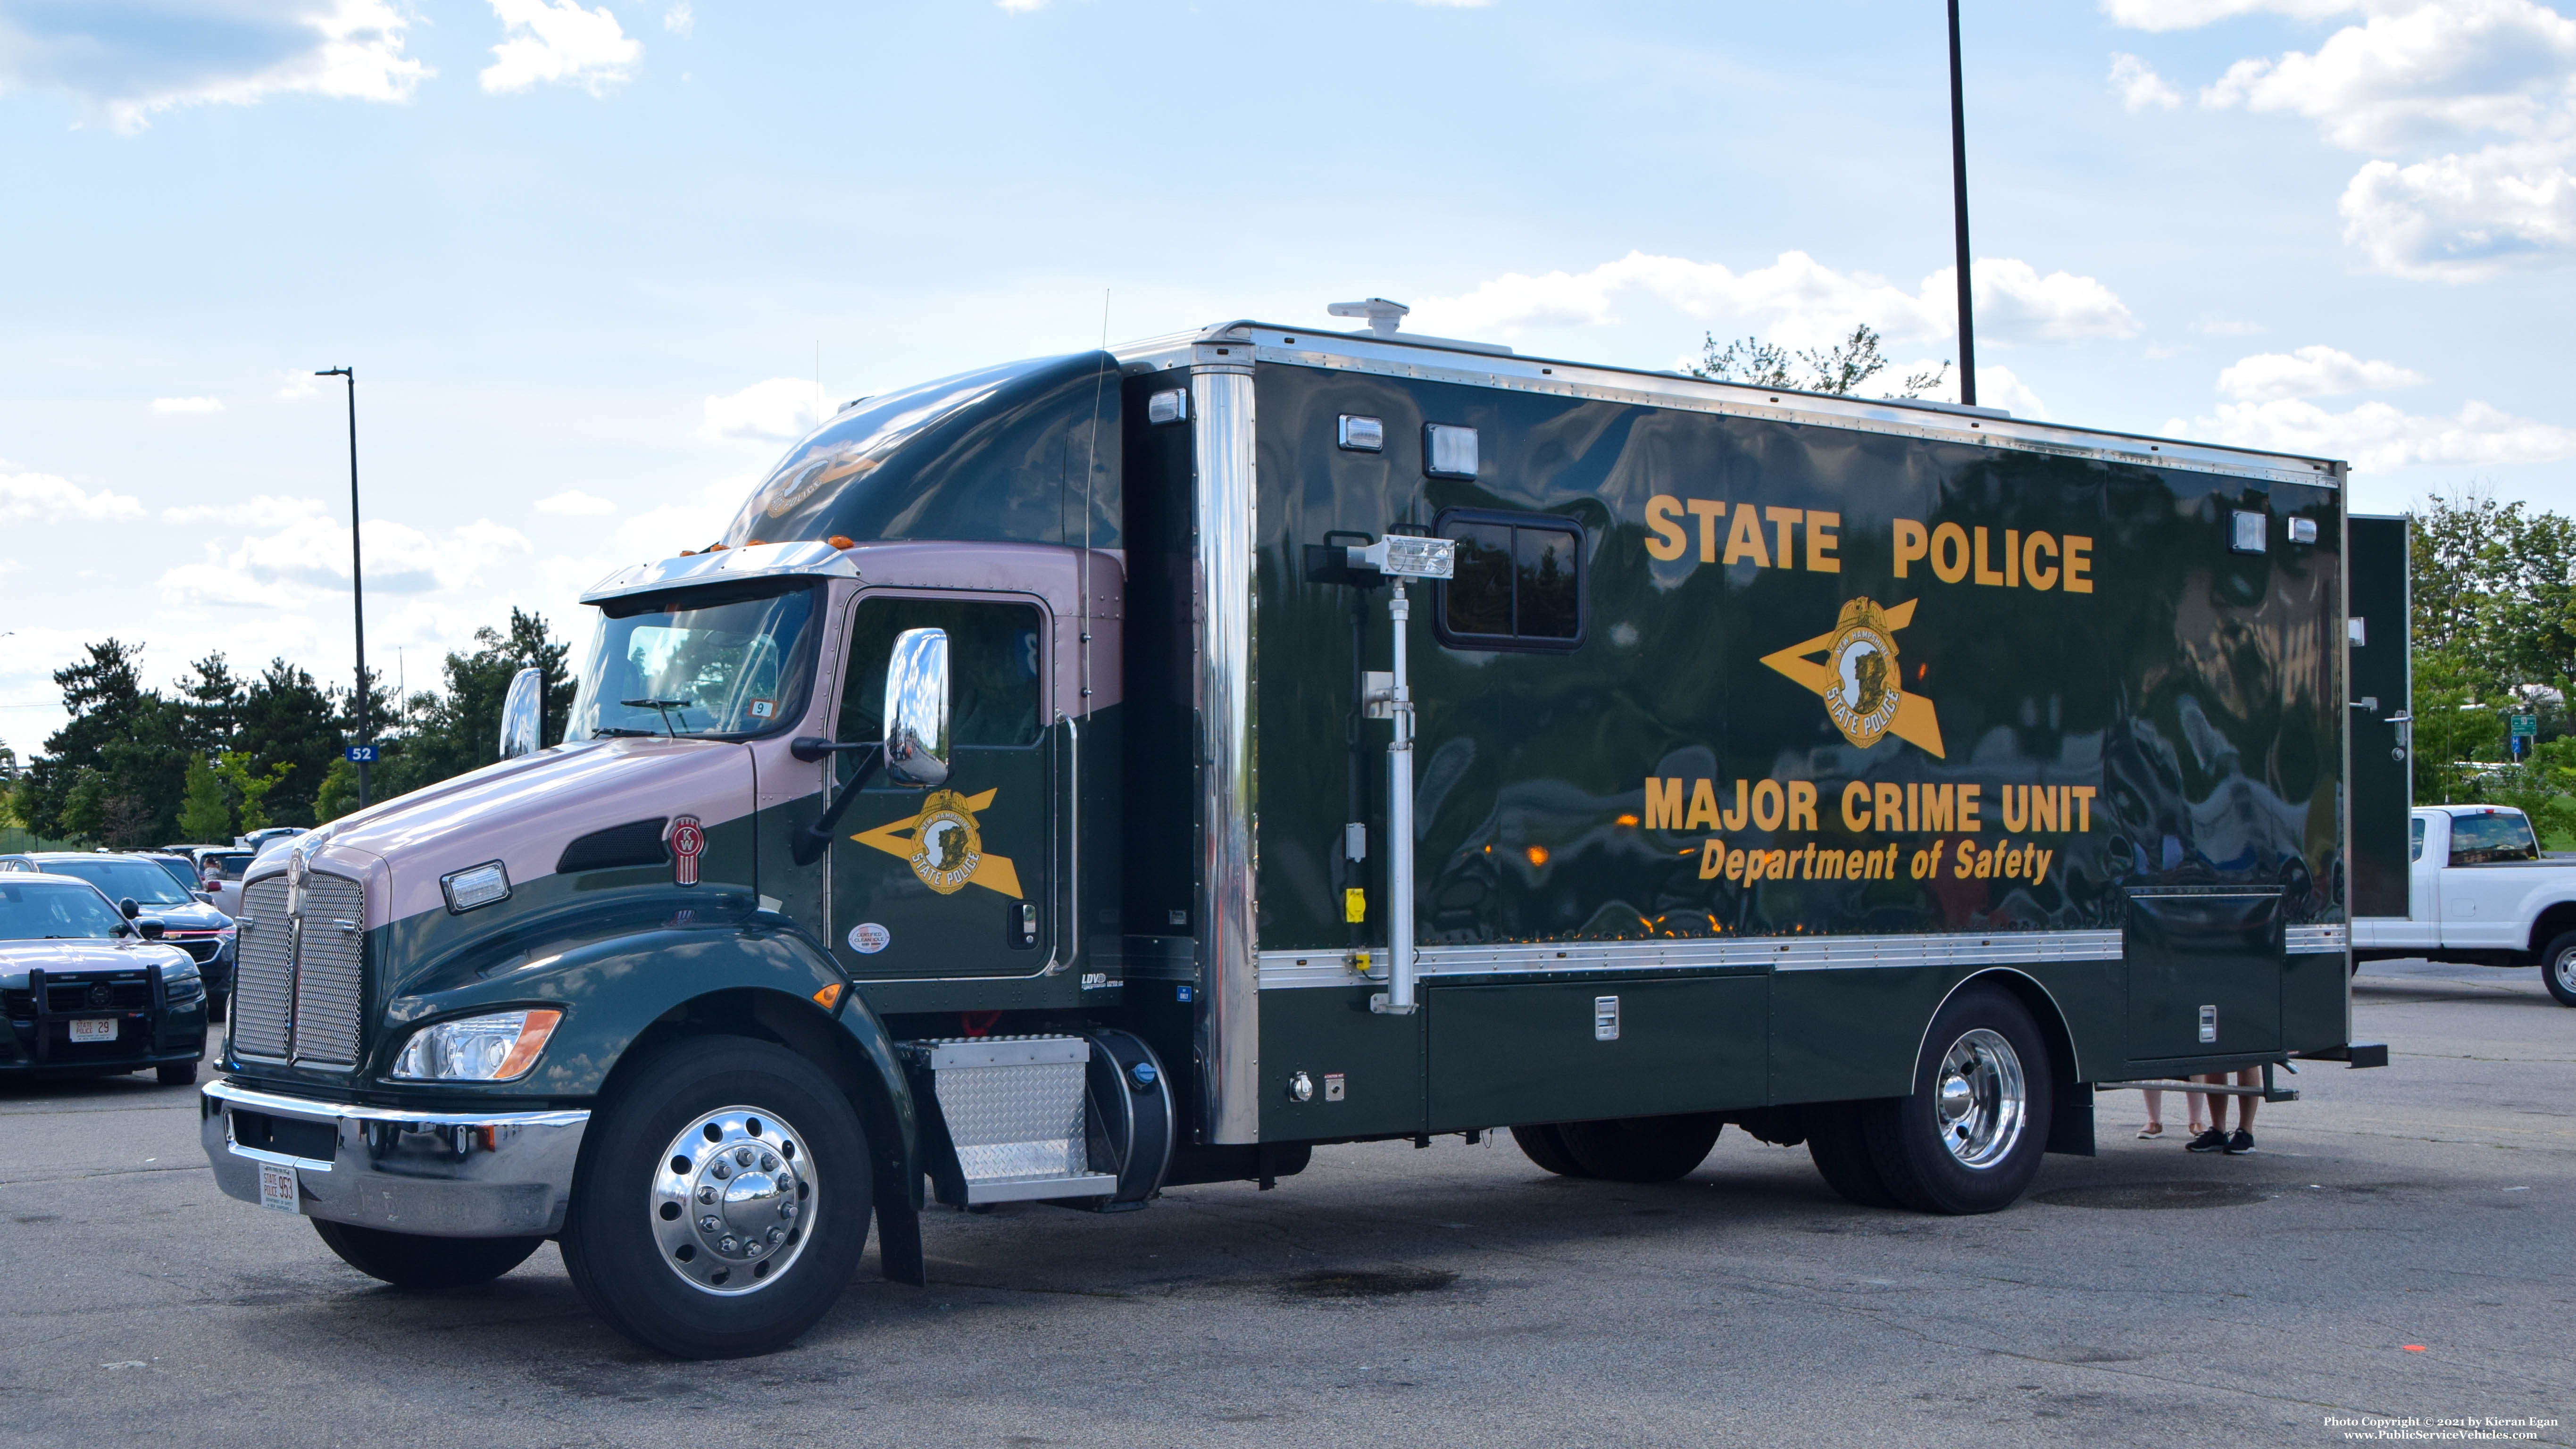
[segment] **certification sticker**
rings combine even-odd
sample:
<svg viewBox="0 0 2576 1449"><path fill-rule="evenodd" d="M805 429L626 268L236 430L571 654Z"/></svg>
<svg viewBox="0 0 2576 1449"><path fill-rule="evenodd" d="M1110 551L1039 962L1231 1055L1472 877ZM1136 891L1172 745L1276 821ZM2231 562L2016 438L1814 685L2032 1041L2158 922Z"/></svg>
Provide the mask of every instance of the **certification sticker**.
<svg viewBox="0 0 2576 1449"><path fill-rule="evenodd" d="M847 938L851 949L860 954L875 954L885 949L890 942L890 934L887 928L878 923L862 923L852 927Z"/></svg>

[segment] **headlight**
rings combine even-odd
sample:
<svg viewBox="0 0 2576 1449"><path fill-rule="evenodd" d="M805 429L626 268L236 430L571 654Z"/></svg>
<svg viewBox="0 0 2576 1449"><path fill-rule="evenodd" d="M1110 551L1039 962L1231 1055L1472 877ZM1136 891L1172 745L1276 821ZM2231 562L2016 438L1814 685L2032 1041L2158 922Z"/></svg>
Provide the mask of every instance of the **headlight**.
<svg viewBox="0 0 2576 1449"><path fill-rule="evenodd" d="M164 968L162 978L165 995L175 1000L185 1000L204 993L201 975L193 963L187 966Z"/></svg>
<svg viewBox="0 0 2576 1449"><path fill-rule="evenodd" d="M514 1011L436 1023L417 1032L407 1042L396 1060L393 1075L400 1080L510 1081L528 1073L562 1015L558 1010Z"/></svg>

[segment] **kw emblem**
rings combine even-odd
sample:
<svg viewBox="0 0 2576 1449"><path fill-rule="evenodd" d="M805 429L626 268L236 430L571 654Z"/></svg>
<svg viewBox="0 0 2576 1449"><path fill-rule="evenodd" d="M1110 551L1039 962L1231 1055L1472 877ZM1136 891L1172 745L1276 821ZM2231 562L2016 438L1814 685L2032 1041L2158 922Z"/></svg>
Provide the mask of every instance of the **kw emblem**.
<svg viewBox="0 0 2576 1449"><path fill-rule="evenodd" d="M953 894L970 883L1019 899L1022 893L1012 861L984 851L974 812L988 808L998 791L989 789L971 797L949 790L934 790L926 797L918 814L849 837L854 841L905 859L925 886L942 895Z"/></svg>
<svg viewBox="0 0 2576 1449"><path fill-rule="evenodd" d="M1937 758L1945 757L1934 705L1928 699L1904 693L1898 647L1892 635L1910 624L1916 600L1885 608L1863 597L1845 603L1833 630L1762 657L1761 663L1821 696L1830 717L1847 739L1864 750L1889 733L1916 745Z"/></svg>

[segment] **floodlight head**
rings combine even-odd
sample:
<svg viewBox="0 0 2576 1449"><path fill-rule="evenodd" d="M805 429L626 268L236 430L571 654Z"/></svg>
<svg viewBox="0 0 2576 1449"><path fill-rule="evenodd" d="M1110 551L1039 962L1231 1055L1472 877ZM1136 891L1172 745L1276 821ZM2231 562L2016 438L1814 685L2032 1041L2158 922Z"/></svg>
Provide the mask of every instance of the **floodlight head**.
<svg viewBox="0 0 2576 1449"><path fill-rule="evenodd" d="M1364 547L1349 547L1346 552L1349 568L1395 578L1448 579L1454 577L1454 540L1407 535L1390 535Z"/></svg>
<svg viewBox="0 0 2576 1449"><path fill-rule="evenodd" d="M1328 314L1335 317L1364 318L1371 332L1379 337L1391 337L1397 333L1402 318L1409 314L1410 307L1387 299L1371 297L1362 301L1335 303L1328 306Z"/></svg>

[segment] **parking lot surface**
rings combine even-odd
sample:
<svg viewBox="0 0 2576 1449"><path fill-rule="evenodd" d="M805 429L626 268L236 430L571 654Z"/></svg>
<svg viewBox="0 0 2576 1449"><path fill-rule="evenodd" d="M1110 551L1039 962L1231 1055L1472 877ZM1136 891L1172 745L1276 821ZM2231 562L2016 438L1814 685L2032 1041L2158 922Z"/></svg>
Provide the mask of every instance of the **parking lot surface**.
<svg viewBox="0 0 2576 1449"><path fill-rule="evenodd" d="M219 1195L197 1147L194 1092L132 1079L0 1084L0 1214L9 1248L0 1311L0 1443L58 1445L1406 1444L2346 1444L2364 1417L2540 1419L2539 1442L2576 1444L2576 1267L2576 1013L2552 1003L2533 972L2400 962L2366 968L2355 993L2356 1036L2392 1044L2388 1071L2311 1064L2294 1080L2305 1100L2261 1110L2256 1154L2231 1159L2183 1153L2181 1099L2168 1097L2169 1141L2136 1142L2137 1094L2103 1097L2098 1158L2050 1157L2032 1200L1994 1217L1944 1219L1850 1208L1825 1189L1805 1155L1729 1133L1685 1182L1643 1187L1550 1178L1503 1143L1335 1147L1268 1194L1242 1184L1175 1189L1146 1211L1108 1217L1031 1205L928 1220L929 1288L885 1284L870 1258L838 1309L793 1349L758 1361L687 1365L635 1349L589 1317L550 1246L497 1284L440 1294L399 1294L339 1264L305 1224Z"/></svg>

